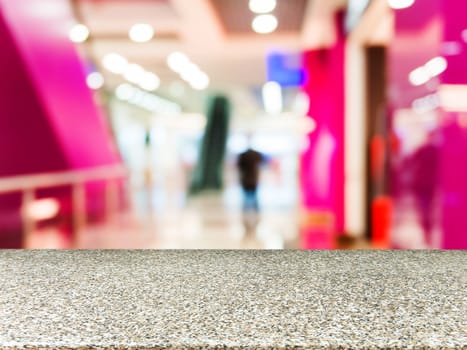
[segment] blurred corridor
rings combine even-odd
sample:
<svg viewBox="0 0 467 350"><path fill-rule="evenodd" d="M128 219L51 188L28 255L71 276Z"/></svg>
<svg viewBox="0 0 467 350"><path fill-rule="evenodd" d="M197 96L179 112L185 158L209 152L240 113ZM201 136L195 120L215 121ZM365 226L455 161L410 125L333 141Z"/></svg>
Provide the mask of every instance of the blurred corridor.
<svg viewBox="0 0 467 350"><path fill-rule="evenodd" d="M463 0L42 0L0 0L0 177L0 248L115 248L334 249L338 248L467 249L467 184L467 20L463 14L467 7ZM245 189L238 167L238 156L249 148L261 155L251 170L255 184Z"/></svg>

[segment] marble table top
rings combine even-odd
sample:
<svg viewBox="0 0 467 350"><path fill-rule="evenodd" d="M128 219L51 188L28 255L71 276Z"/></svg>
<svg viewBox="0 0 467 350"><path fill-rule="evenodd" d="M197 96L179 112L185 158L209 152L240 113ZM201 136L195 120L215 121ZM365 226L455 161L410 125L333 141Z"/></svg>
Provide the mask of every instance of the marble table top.
<svg viewBox="0 0 467 350"><path fill-rule="evenodd" d="M216 251L193 250L171 251L143 250L52 250L2 250L0 254L0 349L276 349L467 349L467 253L459 251Z"/></svg>

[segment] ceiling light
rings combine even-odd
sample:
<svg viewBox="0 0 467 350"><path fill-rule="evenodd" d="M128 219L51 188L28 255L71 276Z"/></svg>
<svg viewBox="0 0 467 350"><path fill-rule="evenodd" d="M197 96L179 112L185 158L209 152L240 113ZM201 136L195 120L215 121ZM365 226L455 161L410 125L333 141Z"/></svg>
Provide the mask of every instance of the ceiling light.
<svg viewBox="0 0 467 350"><path fill-rule="evenodd" d="M118 86L115 92L116 97L121 100L129 103L152 112L162 113L169 114L177 114L181 112L181 107L177 104L171 101L147 92L139 89L130 85L130 84L125 83Z"/></svg>
<svg viewBox="0 0 467 350"><path fill-rule="evenodd" d="M270 12L274 10L276 6L276 0L250 0L249 3L249 9L253 12L259 14L269 13Z"/></svg>
<svg viewBox="0 0 467 350"><path fill-rule="evenodd" d="M80 43L85 42L88 38L90 33L88 28L85 25L81 24L77 24L73 26L69 32L69 39L74 42L76 43Z"/></svg>
<svg viewBox="0 0 467 350"><path fill-rule="evenodd" d="M111 72L115 73L116 74L122 74L128 66L128 62L125 58L118 54L114 53L110 53L105 56L104 57L102 61L104 67Z"/></svg>
<svg viewBox="0 0 467 350"><path fill-rule="evenodd" d="M104 79L101 73L97 72L93 72L89 74L86 79L86 82L89 88L96 90L101 88L104 84Z"/></svg>
<svg viewBox="0 0 467 350"><path fill-rule="evenodd" d="M413 5L415 1L416 0L388 0L389 7L393 9L404 9L409 7Z"/></svg>
<svg viewBox="0 0 467 350"><path fill-rule="evenodd" d="M277 18L273 15L269 14L267 15L259 15L254 18L252 24L252 29L256 32L261 34L265 34L273 32L277 28L278 24Z"/></svg>
<svg viewBox="0 0 467 350"><path fill-rule="evenodd" d="M178 73L182 72L190 63L190 61L187 56L180 52L173 52L168 56L167 61L169 68Z"/></svg>
<svg viewBox="0 0 467 350"><path fill-rule="evenodd" d="M143 79L145 72L143 68L137 64L132 64L128 65L123 74L124 78L133 83L137 84Z"/></svg>
<svg viewBox="0 0 467 350"><path fill-rule="evenodd" d="M156 75L154 73L146 72L139 82L139 86L144 89L148 91L153 91L157 89L160 85L160 78Z"/></svg>
<svg viewBox="0 0 467 350"><path fill-rule="evenodd" d="M422 85L428 82L432 78L436 77L442 73L447 69L448 65L447 60L443 57L439 56L434 58L429 61L424 65L413 70L409 75L409 80L413 85L417 86Z"/></svg>
<svg viewBox="0 0 467 350"><path fill-rule="evenodd" d="M115 92L116 96L121 100L127 101L131 99L135 92L133 87L130 85L126 83L125 83L118 86Z"/></svg>
<svg viewBox="0 0 467 350"><path fill-rule="evenodd" d="M277 82L271 81L266 83L265 83L262 89L262 94L265 111L270 114L278 114L281 112L283 107L282 102L282 93L281 86Z"/></svg>
<svg viewBox="0 0 467 350"><path fill-rule="evenodd" d="M144 24L140 23L141 24L136 24L132 26L129 32L129 36L132 41L142 43L140 42L145 42L149 41L153 38L154 34L154 30L152 26L148 24Z"/></svg>
<svg viewBox="0 0 467 350"><path fill-rule="evenodd" d="M440 74L444 72L447 68L447 60L443 57L435 57L425 64L425 67L431 76L432 77L438 76Z"/></svg>
<svg viewBox="0 0 467 350"><path fill-rule="evenodd" d="M180 72L181 77L186 81L189 81L195 78L195 76L201 73L202 73L198 66L196 65L197 64L191 63L187 65L186 65L184 69Z"/></svg>
<svg viewBox="0 0 467 350"><path fill-rule="evenodd" d="M209 85L209 81L210 83L209 77L205 73L200 71L200 72L193 77L190 81L190 84L193 89L199 90L203 90L206 89Z"/></svg>
<svg viewBox="0 0 467 350"><path fill-rule="evenodd" d="M423 85L429 81L431 77L425 66L424 66L417 68L410 73L409 76L409 80L412 85L417 86Z"/></svg>

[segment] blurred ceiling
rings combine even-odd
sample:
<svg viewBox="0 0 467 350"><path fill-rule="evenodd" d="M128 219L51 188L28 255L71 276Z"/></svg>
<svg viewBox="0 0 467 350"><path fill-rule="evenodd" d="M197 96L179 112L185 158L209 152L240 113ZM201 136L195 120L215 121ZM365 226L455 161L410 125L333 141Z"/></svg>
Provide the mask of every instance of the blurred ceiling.
<svg viewBox="0 0 467 350"><path fill-rule="evenodd" d="M156 73L161 79L161 86L155 93L181 103L186 110L195 112L204 110L204 98L214 91L226 93L232 98L236 115L249 117L258 113L262 108L255 93L266 81L266 71L265 60L267 54L272 50L294 53L307 48L315 48L328 45L333 42L334 35L332 22L335 9L345 6L346 0L278 0L277 8L272 12L278 17L279 23L278 30L270 34L256 34L249 28L253 15L248 8L248 0L70 0L74 9L77 20L87 25L92 33L89 39L83 46L89 58L99 67L102 59L107 53L115 52L127 58L130 62L140 64L144 69ZM184 53L208 75L211 83L206 91L197 91L181 81L178 75L169 69L166 62L168 55L176 50ZM154 38L147 43L134 43L128 37L128 30L136 23L146 23L152 25L155 30ZM112 89L123 81L121 77L102 70L105 75L106 87Z"/></svg>
<svg viewBox="0 0 467 350"><path fill-rule="evenodd" d="M245 34L251 34L251 22L256 15L250 11L248 6L249 0L209 0L215 11L216 15L220 20L223 30L226 35ZM273 13L278 18L278 27L275 33L284 33L291 32L297 34L300 32L302 27L306 8L308 0L290 0L288 1L279 1Z"/></svg>

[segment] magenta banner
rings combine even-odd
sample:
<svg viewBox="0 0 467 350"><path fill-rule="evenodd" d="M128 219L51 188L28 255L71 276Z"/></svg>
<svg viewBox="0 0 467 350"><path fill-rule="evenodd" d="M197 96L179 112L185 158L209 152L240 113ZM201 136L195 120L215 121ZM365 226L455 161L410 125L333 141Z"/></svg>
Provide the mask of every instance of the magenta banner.
<svg viewBox="0 0 467 350"><path fill-rule="evenodd" d="M390 121L395 136L401 145L391 153L391 193L394 199L393 240L397 247L408 248L430 248L467 249L467 236L464 229L467 224L467 188L465 181L467 174L467 132L464 111L455 108L450 108L443 103L440 93L446 85L462 86L467 84L466 62L467 58L466 43L462 36L467 24L464 14L467 9L467 4L461 0L423 0L406 9L395 11L395 34L389 49L389 108L391 112Z"/></svg>
<svg viewBox="0 0 467 350"><path fill-rule="evenodd" d="M302 89L309 96L310 104L308 115L316 122L316 128L308 137L308 145L301 158L300 180L304 206L306 210L326 216L332 215L333 221L333 232L342 232L344 225L344 76L344 40L340 26L342 22L339 15L336 24L336 30L340 35L333 47L305 52L303 57L305 76L305 82Z"/></svg>
<svg viewBox="0 0 467 350"><path fill-rule="evenodd" d="M96 101L96 96L87 86L83 60L76 46L68 39L68 32L75 21L68 1L56 0L22 0L18 1L0 0L0 71L2 78L0 82L0 177L88 168L102 165L119 163L120 159L106 120ZM0 195L0 247L20 247L22 227L20 215L21 193ZM54 197L60 202L60 213L66 227L70 222L70 189L63 187L39 191L35 195ZM97 190L93 188L91 202L95 202L104 195L102 186Z"/></svg>

